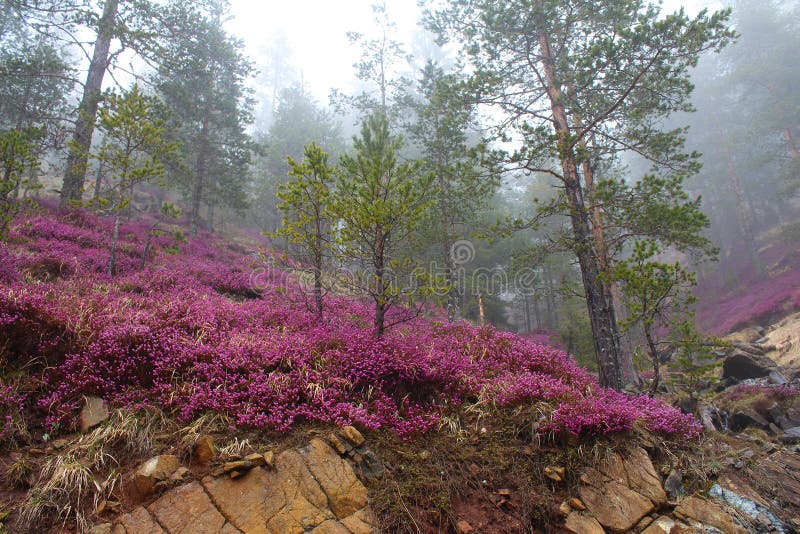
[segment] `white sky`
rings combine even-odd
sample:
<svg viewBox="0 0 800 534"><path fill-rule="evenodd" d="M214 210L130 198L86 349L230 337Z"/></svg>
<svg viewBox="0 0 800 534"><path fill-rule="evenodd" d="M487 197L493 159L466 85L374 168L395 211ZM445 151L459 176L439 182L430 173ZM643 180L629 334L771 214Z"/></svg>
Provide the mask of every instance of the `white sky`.
<svg viewBox="0 0 800 534"><path fill-rule="evenodd" d="M374 25L371 5L376 0L231 0L231 13L233 18L226 26L229 31L245 41L247 54L258 67L263 67L267 60L266 53L277 33L283 32L291 49L297 72L293 73L296 79L303 78L305 86L322 104L326 104L330 88L348 90L355 74L352 66L358 59L360 54L358 48L348 42L345 34L349 31L357 31L369 34L370 30ZM386 0L390 17L397 24L399 40L408 41L415 28L420 12L416 0ZM710 4L711 0L664 0L664 10L670 12L684 5L689 13L695 13L700 6Z"/></svg>
<svg viewBox="0 0 800 534"><path fill-rule="evenodd" d="M297 68L294 75L298 79L302 76L306 88L323 104L327 103L328 94L331 88L348 89L355 73L352 65L359 59L360 53L356 45L350 45L345 33L352 30L368 34L373 25L372 0L231 0L231 14L234 18L225 26L229 31L245 41L247 55L261 68L267 60L265 53L269 48L276 34L283 32L292 50L292 55ZM406 41L414 30L419 11L415 0L389 0L387 4L391 19L396 23L400 40Z"/></svg>

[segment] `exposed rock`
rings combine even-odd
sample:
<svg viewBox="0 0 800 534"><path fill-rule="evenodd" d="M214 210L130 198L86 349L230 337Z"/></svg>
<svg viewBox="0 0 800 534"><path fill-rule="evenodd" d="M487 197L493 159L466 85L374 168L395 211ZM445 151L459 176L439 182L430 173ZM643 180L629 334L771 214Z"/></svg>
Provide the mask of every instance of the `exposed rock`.
<svg viewBox="0 0 800 534"><path fill-rule="evenodd" d="M180 466L180 462L176 455L160 455L152 458L140 466L133 476L133 487L137 494L141 497L151 494L154 490L157 483L168 479Z"/></svg>
<svg viewBox="0 0 800 534"><path fill-rule="evenodd" d="M684 494L682 473L678 470L672 469L669 474L665 482L664 487L671 501L675 501L680 496Z"/></svg>
<svg viewBox="0 0 800 534"><path fill-rule="evenodd" d="M774 370L769 373L768 377L768 381L773 384L778 385L784 385L788 383L787 379L780 371Z"/></svg>
<svg viewBox="0 0 800 534"><path fill-rule="evenodd" d="M564 527L570 532L577 534L605 534L604 530L598 521L594 517L576 512L571 512L567 518Z"/></svg>
<svg viewBox="0 0 800 534"><path fill-rule="evenodd" d="M354 447L348 442L344 440L334 433L332 433L328 436L328 440L335 450L341 455L349 453Z"/></svg>
<svg viewBox="0 0 800 534"><path fill-rule="evenodd" d="M214 505L209 497L198 482L193 482L168 492L148 507L148 510L170 534L220 534L227 521Z"/></svg>
<svg viewBox="0 0 800 534"><path fill-rule="evenodd" d="M112 534L112 529L113 527L111 523L105 523L93 526L88 532L88 534Z"/></svg>
<svg viewBox="0 0 800 534"><path fill-rule="evenodd" d="M118 523L115 527L113 534L166 534L156 521L144 507L140 506L128 513L123 515L119 518Z"/></svg>
<svg viewBox="0 0 800 534"><path fill-rule="evenodd" d="M456 524L456 532L459 534L469 534L474 532L474 528L465 520L459 520Z"/></svg>
<svg viewBox="0 0 800 534"><path fill-rule="evenodd" d="M694 522L714 527L720 530L726 534L747 534L747 531L739 525L734 524L730 516L717 504L695 496L690 496L680 502L674 511L674 515L679 518L690 523Z"/></svg>
<svg viewBox="0 0 800 534"><path fill-rule="evenodd" d="M202 481L202 485L221 512L237 529L249 534L267 534L266 523L267 512L266 507L267 494L273 484L277 482L275 478L262 469L253 469L237 480L233 480L227 477L205 477Z"/></svg>
<svg viewBox="0 0 800 534"><path fill-rule="evenodd" d="M545 476L555 482L562 482L565 475L565 467L550 466L544 467L544 472Z"/></svg>
<svg viewBox="0 0 800 534"><path fill-rule="evenodd" d="M794 427L787 430L780 436L780 440L785 443L795 443L800 441L800 427Z"/></svg>
<svg viewBox="0 0 800 534"><path fill-rule="evenodd" d="M275 456L273 451L270 450L262 454L264 461L264 465L269 468L271 469L275 467Z"/></svg>
<svg viewBox="0 0 800 534"><path fill-rule="evenodd" d="M581 484L579 491L582 500L588 509L603 526L617 532L626 532L643 517L654 509L652 502L621 483L614 480L610 480L597 470L589 468L581 478Z"/></svg>
<svg viewBox="0 0 800 534"><path fill-rule="evenodd" d="M106 420L110 415L107 404L103 399L93 396L85 397L85 403L80 413L79 420L79 430L84 433Z"/></svg>
<svg viewBox="0 0 800 534"><path fill-rule="evenodd" d="M350 530L348 529L340 523L334 520L327 520L312 530L310 534L351 534Z"/></svg>
<svg viewBox="0 0 800 534"><path fill-rule="evenodd" d="M731 417L729 421L730 429L734 432L738 432L748 427L754 427L764 429L768 428L769 424L769 421L753 410L746 409L735 412Z"/></svg>
<svg viewBox="0 0 800 534"><path fill-rule="evenodd" d="M722 380L730 378L741 380L768 376L772 372L777 370L777 365L769 357L751 352L746 352L743 350L735 350L726 357L723 363Z"/></svg>
<svg viewBox="0 0 800 534"><path fill-rule="evenodd" d="M346 426L342 428L342 432L345 438L356 447L363 445L365 440L363 436L355 427L351 426Z"/></svg>
<svg viewBox="0 0 800 534"><path fill-rule="evenodd" d="M202 465L209 463L214 459L216 453L216 449L214 441L212 437L207 435L203 435L198 437L194 445L192 453L192 461Z"/></svg>
<svg viewBox="0 0 800 534"><path fill-rule="evenodd" d="M333 449L320 439L313 439L308 448L304 450L307 466L327 496L330 508L339 520L348 516L367 505L367 494L366 489L356 477L350 465L346 462L337 457Z"/></svg>
<svg viewBox="0 0 800 534"><path fill-rule="evenodd" d="M586 509L585 505L583 503L580 499L572 497L569 501L569 505L572 509L582 511Z"/></svg>
<svg viewBox="0 0 800 534"><path fill-rule="evenodd" d="M624 532L629 530L656 507L666 502L667 497L650 459L642 448L638 447L630 452L626 459L614 452L600 462L598 469L590 468L583 473L579 490L580 497L587 508L601 525L616 532Z"/></svg>
<svg viewBox="0 0 800 534"><path fill-rule="evenodd" d="M647 453L641 447L635 447L622 463L627 475L628 483L629 487L650 500L657 506L666 503L667 496L659 478Z"/></svg>
<svg viewBox="0 0 800 534"><path fill-rule="evenodd" d="M673 519L667 516L660 516L645 529L642 532L642 534L671 534L671 532L676 523Z"/></svg>
<svg viewBox="0 0 800 534"><path fill-rule="evenodd" d="M174 480L177 481L181 480L189 471L186 467L181 466L174 472L169 476L170 480Z"/></svg>
<svg viewBox="0 0 800 534"><path fill-rule="evenodd" d="M265 465L266 462L263 454L259 453L252 453L252 454L245 456L243 460L251 462L255 466L260 466Z"/></svg>
<svg viewBox="0 0 800 534"><path fill-rule="evenodd" d="M378 525L377 519L369 508L364 508L341 520L341 523L353 534L372 534L376 529Z"/></svg>

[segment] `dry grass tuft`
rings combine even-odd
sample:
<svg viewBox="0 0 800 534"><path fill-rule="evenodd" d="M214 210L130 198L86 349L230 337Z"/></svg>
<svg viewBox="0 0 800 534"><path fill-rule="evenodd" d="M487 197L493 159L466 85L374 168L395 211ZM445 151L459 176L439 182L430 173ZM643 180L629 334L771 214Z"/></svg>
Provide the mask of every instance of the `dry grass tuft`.
<svg viewBox="0 0 800 534"><path fill-rule="evenodd" d="M91 524L88 518L94 513L100 501L109 498L121 481L120 459L127 461L144 457L152 452L154 434L166 424L162 413L152 411L136 413L116 411L107 422L84 436L77 442L57 456L52 457L45 462L36 483L29 491L26 501L22 504L20 516L22 526L36 532L36 527L50 520L63 525L70 521L74 521L79 531L87 531Z"/></svg>

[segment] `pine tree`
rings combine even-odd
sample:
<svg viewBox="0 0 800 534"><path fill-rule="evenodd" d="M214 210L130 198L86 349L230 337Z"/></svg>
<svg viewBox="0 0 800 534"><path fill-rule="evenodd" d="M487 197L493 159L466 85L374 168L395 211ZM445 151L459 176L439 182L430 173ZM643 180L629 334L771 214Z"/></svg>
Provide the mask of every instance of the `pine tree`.
<svg viewBox="0 0 800 534"><path fill-rule="evenodd" d="M340 171L335 195L330 209L340 225L339 240L346 260L354 262L358 270L353 281L359 290L365 292L375 303L374 327L376 336L381 336L387 327L386 312L416 288L399 283L399 276L402 270L408 267L399 256L399 252L408 241L431 205L428 194L432 183L432 177L423 173L419 162L400 163L396 156L403 142L390 134L388 120L384 114L378 112L368 117L363 123L360 137L354 138L355 156L345 155L340 160Z"/></svg>
<svg viewBox="0 0 800 534"><path fill-rule="evenodd" d="M277 196L281 201L278 207L284 215L282 226L274 235L287 238L288 242L300 247L299 259L310 261L313 275L313 293L318 321L323 319L323 274L329 253L331 224L330 213L331 188L334 168L328 165L328 155L316 143L305 146L303 160L299 163L289 156L288 163L291 169L288 174L292 179L278 187Z"/></svg>
<svg viewBox="0 0 800 534"><path fill-rule="evenodd" d="M166 123L158 100L143 93L137 84L123 94L109 93L98 113L98 126L105 135L106 142L97 156L113 178L112 187L103 201L98 200L98 204L105 211L114 215L115 219L108 269L109 276L116 273L116 251L122 212L132 201L134 188L138 185L159 178L165 173L164 160L177 150L177 146L166 139Z"/></svg>
<svg viewBox="0 0 800 534"><path fill-rule="evenodd" d="M451 0L446 8L429 16L430 26L444 36L460 38L477 73L472 82L479 100L501 107L508 115L503 125L512 125L524 139L512 162L528 172L544 172L556 178L564 190L564 207L570 218L573 246L581 269L601 383L620 390L630 378L623 371L633 365L621 350L614 308L603 281L596 235L592 230L593 218L587 199L581 165L585 157L597 156L612 157L624 151L634 151L668 170L691 173L693 160L681 152L683 131L661 132L659 123L673 112L690 109L688 98L691 88L688 74L702 51L721 48L734 35L725 27L728 12L702 13L692 19L682 11L664 17L657 6L641 0L618 0L600 3L583 0L512 1L499 3L486 0Z"/></svg>

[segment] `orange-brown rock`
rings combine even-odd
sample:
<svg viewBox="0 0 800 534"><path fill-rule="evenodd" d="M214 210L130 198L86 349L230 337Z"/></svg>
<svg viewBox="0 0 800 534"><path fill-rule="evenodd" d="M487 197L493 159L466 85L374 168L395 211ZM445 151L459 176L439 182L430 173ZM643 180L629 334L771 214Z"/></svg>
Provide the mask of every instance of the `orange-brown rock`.
<svg viewBox="0 0 800 534"><path fill-rule="evenodd" d="M571 513L570 513L566 520L565 527L568 531L577 534L605 534L604 530L598 521L593 517L576 511Z"/></svg>
<svg viewBox="0 0 800 534"><path fill-rule="evenodd" d="M113 534L166 534L149 512L144 507L139 506L129 513L122 515L119 519L117 524L114 529Z"/></svg>
<svg viewBox="0 0 800 534"><path fill-rule="evenodd" d="M747 534L747 530L735 524L731 518L720 506L713 502L695 496L691 496L682 500L674 510L674 515L679 518L691 523L695 522L705 525L714 527L720 530L726 534Z"/></svg>
<svg viewBox="0 0 800 534"><path fill-rule="evenodd" d="M349 516L367 505L367 492L363 484L357 479L350 464L338 457L333 449L323 441L315 438L304 451L307 466L327 496L329 505L336 517L340 519Z"/></svg>
<svg viewBox="0 0 800 534"><path fill-rule="evenodd" d="M148 507L148 510L170 534L220 534L225 526L226 520L214 505L209 497L198 482L193 482L169 491Z"/></svg>
<svg viewBox="0 0 800 534"><path fill-rule="evenodd" d="M161 481L166 480L180 467L180 462L176 455L160 455L150 459L140 466L134 474L132 482L133 488L136 494L141 497L151 494L154 490L156 484Z"/></svg>

